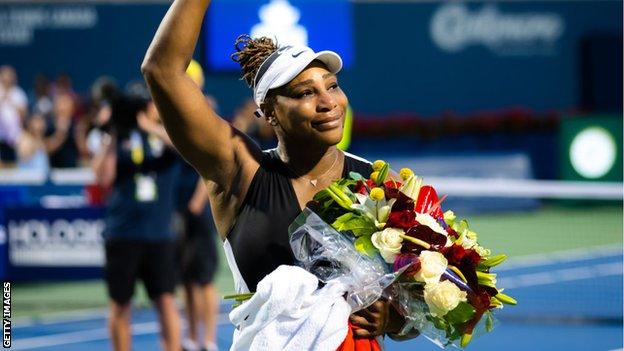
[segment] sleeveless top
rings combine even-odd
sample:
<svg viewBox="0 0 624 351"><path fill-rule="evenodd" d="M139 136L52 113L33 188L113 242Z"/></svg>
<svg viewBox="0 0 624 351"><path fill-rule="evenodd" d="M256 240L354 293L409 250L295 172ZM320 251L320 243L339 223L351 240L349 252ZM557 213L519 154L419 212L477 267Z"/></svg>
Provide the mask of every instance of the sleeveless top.
<svg viewBox="0 0 624 351"><path fill-rule="evenodd" d="M288 227L301 212L298 200L291 182L293 174L278 156L276 149L264 151L259 168L254 176L244 200L240 208L234 225L228 234L224 243L226 257L234 278L237 293L255 291L258 283L264 277L282 264L291 265L296 264L289 242ZM372 168L369 162L356 156L346 153L342 177L347 177L350 172L357 172L366 177L370 175Z"/></svg>

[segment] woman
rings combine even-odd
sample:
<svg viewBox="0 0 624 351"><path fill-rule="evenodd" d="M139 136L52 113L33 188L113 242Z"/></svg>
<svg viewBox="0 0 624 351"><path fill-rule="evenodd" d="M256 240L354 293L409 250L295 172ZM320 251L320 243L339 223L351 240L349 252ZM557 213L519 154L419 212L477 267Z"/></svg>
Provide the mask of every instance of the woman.
<svg viewBox="0 0 624 351"><path fill-rule="evenodd" d="M244 80L254 89L254 99L259 108L258 115L263 115L273 127L278 139L278 148L264 153L245 135L220 118L205 101L202 93L185 72L194 50L201 27L202 21L210 0L176 0L164 18L146 55L142 70L168 132L176 147L204 178L210 193L210 200L217 228L224 242L224 246L239 292L254 291L258 282L281 264L295 264L288 242L287 227L316 192L352 171L368 175L371 171L369 163L340 151L335 146L341 139L344 118L348 100L338 84L336 74L343 65L339 56L332 52L315 53L307 47L279 47L268 38L253 39L243 36L237 40L233 59L241 65ZM388 303L378 301L370 307L351 316L350 320L357 328L355 337L372 337L400 330L402 321L394 315Z"/></svg>
<svg viewBox="0 0 624 351"><path fill-rule="evenodd" d="M46 146L50 142L44 137L46 126L44 117L39 114L33 114L26 122L26 128L18 140L16 147L18 162L18 168L36 171L47 176L50 168Z"/></svg>

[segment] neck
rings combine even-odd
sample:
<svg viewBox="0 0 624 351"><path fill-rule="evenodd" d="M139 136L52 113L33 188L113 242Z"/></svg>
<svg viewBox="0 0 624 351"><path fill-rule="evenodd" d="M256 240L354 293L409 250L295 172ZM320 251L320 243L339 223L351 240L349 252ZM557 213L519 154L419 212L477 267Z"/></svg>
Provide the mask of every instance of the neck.
<svg viewBox="0 0 624 351"><path fill-rule="evenodd" d="M302 176L314 179L328 172L329 168L338 164L337 160L340 156L340 151L334 146L310 147L310 145L298 145L295 143L279 140L277 150L279 155L283 162L286 163L297 176Z"/></svg>

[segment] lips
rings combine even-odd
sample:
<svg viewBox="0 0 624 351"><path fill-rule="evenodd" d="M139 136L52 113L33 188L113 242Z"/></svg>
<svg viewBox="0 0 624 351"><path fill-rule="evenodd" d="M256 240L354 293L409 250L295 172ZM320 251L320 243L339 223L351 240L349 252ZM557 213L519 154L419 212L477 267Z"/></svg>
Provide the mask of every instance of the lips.
<svg viewBox="0 0 624 351"><path fill-rule="evenodd" d="M317 119L312 122L312 126L316 129L321 131L325 131L334 129L340 127L342 124L342 114L338 114L334 116L325 117Z"/></svg>

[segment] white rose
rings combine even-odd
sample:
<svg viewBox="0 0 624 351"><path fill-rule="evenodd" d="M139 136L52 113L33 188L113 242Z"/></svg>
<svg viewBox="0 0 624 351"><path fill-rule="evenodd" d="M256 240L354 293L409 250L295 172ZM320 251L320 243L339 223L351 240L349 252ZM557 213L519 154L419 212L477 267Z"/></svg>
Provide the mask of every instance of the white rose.
<svg viewBox="0 0 624 351"><path fill-rule="evenodd" d="M419 258L421 266L419 271L414 276L417 281L421 282L430 283L434 283L438 282L441 276L446 270L448 265L448 261L441 253L433 251L425 251L427 250L421 252Z"/></svg>
<svg viewBox="0 0 624 351"><path fill-rule="evenodd" d="M460 302L466 301L467 293L459 289L456 285L449 281L446 280L441 282L426 284L424 290L424 298L429 308L432 315L435 316L441 317L445 315L450 311L456 308Z"/></svg>
<svg viewBox="0 0 624 351"><path fill-rule="evenodd" d="M400 235L405 233L402 230L394 228L387 228L382 231L373 233L371 237L371 241L374 246L378 249L381 255L387 263L393 263L397 255L400 253L403 240Z"/></svg>

